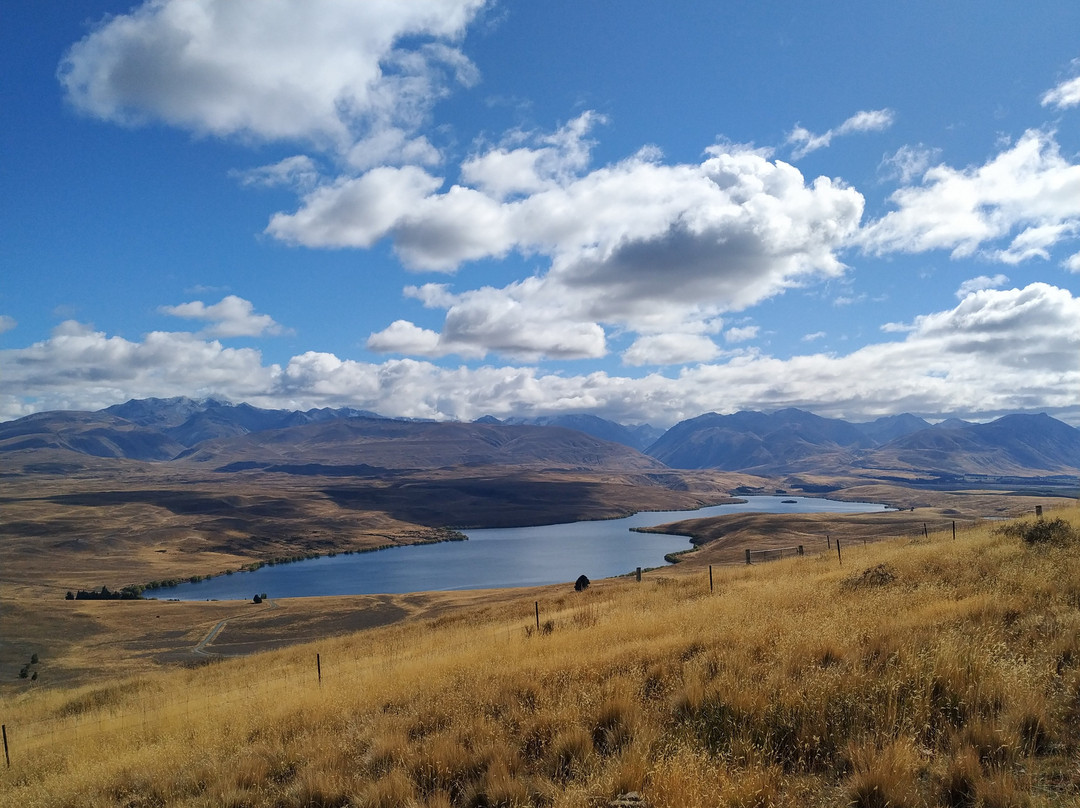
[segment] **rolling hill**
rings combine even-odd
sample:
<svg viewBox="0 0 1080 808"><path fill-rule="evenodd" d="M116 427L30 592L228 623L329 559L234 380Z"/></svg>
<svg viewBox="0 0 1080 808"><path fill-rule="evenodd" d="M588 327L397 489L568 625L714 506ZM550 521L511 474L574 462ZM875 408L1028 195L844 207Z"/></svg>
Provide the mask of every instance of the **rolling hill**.
<svg viewBox="0 0 1080 808"><path fill-rule="evenodd" d="M1045 414L1013 414L983 425L953 419L934 426L911 415L894 416L863 424L823 418L793 408L770 414L743 411L732 415L707 414L679 423L645 451L672 468L736 470L769 476L797 473L839 474L862 469L885 475L910 471L923 474L1013 476L1070 475L1080 472L1080 431Z"/></svg>
<svg viewBox="0 0 1080 808"><path fill-rule="evenodd" d="M267 470L309 475L372 477L395 471L502 466L533 470L610 470L651 473L665 469L708 469L768 476L799 474L876 476L884 478L907 475L1036 477L1080 473L1080 431L1045 414L1013 414L983 425L950 418L935 425L909 414L885 417L863 424L828 418L793 408L768 413L745 411L727 415L709 413L678 423L640 452L637 448L657 432L647 425L630 427L585 414L499 420L489 416L470 423L391 419L357 409L268 410L244 404L174 398L135 400L97 412L47 412L0 424L0 453L18 452L24 469L44 459L68 469L91 458L183 463L188 466L228 471Z"/></svg>

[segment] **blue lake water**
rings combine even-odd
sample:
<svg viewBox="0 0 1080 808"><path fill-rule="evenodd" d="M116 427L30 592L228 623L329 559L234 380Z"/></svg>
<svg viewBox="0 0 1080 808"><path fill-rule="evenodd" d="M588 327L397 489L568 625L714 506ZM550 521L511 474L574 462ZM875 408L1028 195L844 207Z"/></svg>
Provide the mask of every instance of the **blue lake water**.
<svg viewBox="0 0 1080 808"><path fill-rule="evenodd" d="M469 540L389 548L381 551L324 557L254 570L153 591L153 597L188 600L223 599L250 599L258 592L274 598L519 587L575 581L581 573L594 580L632 572L637 567L649 568L666 565L665 555L692 547L687 537L632 532L629 528L651 526L685 519L745 512L792 513L860 513L886 510L886 505L801 497L753 496L742 502L685 511L643 512L626 518L528 527L466 530Z"/></svg>

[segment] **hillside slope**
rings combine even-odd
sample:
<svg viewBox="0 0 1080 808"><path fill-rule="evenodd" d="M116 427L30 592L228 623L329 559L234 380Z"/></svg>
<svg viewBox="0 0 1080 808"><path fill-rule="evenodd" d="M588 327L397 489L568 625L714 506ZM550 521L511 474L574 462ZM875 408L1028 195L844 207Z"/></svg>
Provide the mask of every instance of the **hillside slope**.
<svg viewBox="0 0 1080 808"><path fill-rule="evenodd" d="M76 690L49 689L47 647L33 669L42 676L34 691L2 701L13 766L0 769L0 805L172 806L243 805L253 808L528 806L650 806L774 806L778 808L1018 806L1029 808L1075 805L1080 789L1075 731L1080 673L1080 556L1077 547L1080 513L1062 512L1075 537L1034 549L996 524L961 532L846 549L842 567L833 554L716 571L714 590L703 570L599 582L579 593L571 585L489 601L426 619L192 669L130 679L105 670L100 684ZM249 619L281 619L291 612L289 601L248 605ZM184 605L143 603L122 606L147 616ZM205 648L230 648L230 625Z"/></svg>

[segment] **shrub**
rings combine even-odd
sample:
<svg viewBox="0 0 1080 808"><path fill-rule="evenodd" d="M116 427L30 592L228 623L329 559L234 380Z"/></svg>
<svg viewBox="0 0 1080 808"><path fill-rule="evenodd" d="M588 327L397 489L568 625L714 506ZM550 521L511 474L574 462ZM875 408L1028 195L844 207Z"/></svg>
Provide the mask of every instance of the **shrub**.
<svg viewBox="0 0 1080 808"><path fill-rule="evenodd" d="M1060 545L1074 542L1078 540L1077 532L1068 521L1061 518L1057 518L1050 520L1020 521L1001 527L1000 532L1007 536L1020 538L1029 545L1056 544Z"/></svg>

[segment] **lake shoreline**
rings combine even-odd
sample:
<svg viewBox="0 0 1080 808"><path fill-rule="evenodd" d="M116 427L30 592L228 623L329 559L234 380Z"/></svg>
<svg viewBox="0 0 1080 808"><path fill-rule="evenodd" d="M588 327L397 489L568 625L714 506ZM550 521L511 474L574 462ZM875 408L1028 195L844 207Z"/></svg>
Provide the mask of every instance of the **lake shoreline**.
<svg viewBox="0 0 1080 808"><path fill-rule="evenodd" d="M251 597L247 590L272 593L272 597L329 597L341 595L400 594L428 591L459 591L518 588L553 584L585 574L593 580L633 574L636 567L657 568L673 564L694 547L686 547L686 533L657 529L657 520L664 524L740 512L866 513L887 510L889 506L879 503L836 500L812 495L793 501L788 494L723 497L719 504L679 510L645 510L617 519L593 519L526 527L476 529L464 531L469 540L454 548L413 544L396 546L397 553L361 559L340 553L305 560L305 564L289 564L289 571L263 567L242 582L221 582L221 576L155 590L157 600L243 600Z"/></svg>

